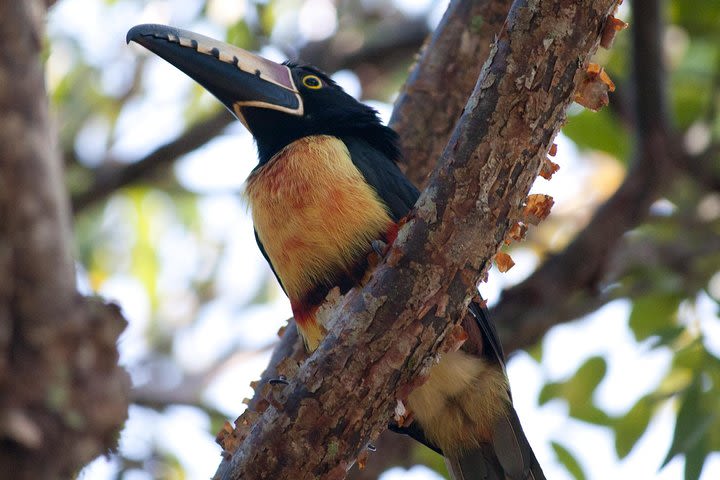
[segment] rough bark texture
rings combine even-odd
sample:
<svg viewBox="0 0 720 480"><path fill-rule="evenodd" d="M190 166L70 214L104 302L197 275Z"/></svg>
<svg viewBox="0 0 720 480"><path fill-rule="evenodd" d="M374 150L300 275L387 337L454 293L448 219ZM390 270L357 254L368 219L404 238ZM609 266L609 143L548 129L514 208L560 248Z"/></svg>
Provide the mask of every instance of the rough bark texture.
<svg viewBox="0 0 720 480"><path fill-rule="evenodd" d="M417 206L385 260L362 290L351 291L334 313L329 335L317 351L297 368L288 385L277 385L267 400L266 408L253 425L252 415L239 418L237 433L241 448L227 454L216 475L222 479L285 478L343 478L361 450L387 426L397 399L403 399L445 345L452 328L462 319L469 300L475 295L477 281L483 275L523 202L571 102L576 84L583 78L588 59L597 46L607 16L614 6L614 0L579 1L563 0L532 1L516 1L508 17L507 27L501 32L441 160Z"/></svg>
<svg viewBox="0 0 720 480"><path fill-rule="evenodd" d="M128 377L117 365L116 341L125 324L117 308L81 298L75 290L75 276L71 252L68 202L64 195L60 162L50 130L40 53L43 45L45 1L33 0L24 2L0 2L0 147L0 471L16 479L41 479L68 478L83 465L115 445L117 431L126 418Z"/></svg>
<svg viewBox="0 0 720 480"><path fill-rule="evenodd" d="M501 337L506 340L510 349L526 348L534 343L551 327L589 312L586 308L598 307L613 296L600 294L603 283L608 280L607 273L622 236L628 231L645 221L650 207L670 181L674 163L683 157L677 136L669 125L662 58L662 25L659 2L652 0L636 0L634 4L633 43L635 117L637 134L634 159L622 185L596 212L590 222L562 252L550 258L528 278L518 285L503 292L502 297L491 314L498 324ZM561 297L565 302L557 302Z"/></svg>
<svg viewBox="0 0 720 480"><path fill-rule="evenodd" d="M453 0L443 18L424 48L396 103L390 124L398 132L404 149L414 153L403 160L407 175L418 185L423 183L448 142L453 127L460 116L477 80L482 65L487 58L491 44L504 22L512 2L508 0ZM268 379L277 378L279 373L276 366L289 357L299 362L306 356L298 341L297 333L292 318L282 339L281 344L276 347L267 369L263 373L258 384L266 386ZM262 400L262 395L255 395L248 405L251 410L255 409ZM422 143L427 151L413 149L404 145L418 145ZM430 124L433 119L444 127L432 130ZM413 134L420 136L423 142L412 139ZM417 119L417 124L412 123L411 119ZM416 94L421 100L414 100ZM455 45L463 45L459 50Z"/></svg>
<svg viewBox="0 0 720 480"><path fill-rule="evenodd" d="M450 4L442 20L424 48L395 105L390 125L400 135L404 159L405 173L416 185L423 186L445 147L477 80L481 68L488 55L494 37L498 34L512 3L510 0L482 0L476 1L454 0Z"/></svg>
<svg viewBox="0 0 720 480"><path fill-rule="evenodd" d="M453 0L440 23L424 47L395 105L391 126L399 133L405 156L403 166L408 176L418 185L422 184L446 145L454 127L476 82L482 65L486 59L493 41L505 21L511 0ZM298 336L293 319L289 319L289 324L268 365L262 374L255 394L248 404L248 412L264 411L275 388L268 382L287 372L288 365L297 365L305 359L306 355ZM386 431L377 442L378 456L370 455L368 467L362 470L354 468L348 478L372 479L401 460L410 462L410 449L413 441ZM314 54L317 49L311 46L309 53L303 50L302 58L315 58L317 63L326 57ZM330 64L324 67L343 67L344 63ZM412 140L414 134L423 140ZM252 412L245 416L255 418ZM404 455L396 450L403 449ZM321 42L324 49L327 42ZM388 451L390 444L394 450ZM236 431L234 435L242 435Z"/></svg>

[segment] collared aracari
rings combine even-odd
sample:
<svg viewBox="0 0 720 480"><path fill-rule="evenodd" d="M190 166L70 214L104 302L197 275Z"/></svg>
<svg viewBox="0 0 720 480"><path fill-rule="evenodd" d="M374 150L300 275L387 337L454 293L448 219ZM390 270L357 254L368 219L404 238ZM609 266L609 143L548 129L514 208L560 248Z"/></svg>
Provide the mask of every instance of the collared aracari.
<svg viewBox="0 0 720 480"><path fill-rule="evenodd" d="M314 313L333 287L345 292L358 283L368 267L368 256L375 241L391 243L397 234L398 222L412 209L420 193L401 172L396 163L400 155L396 133L381 123L375 110L355 100L325 74L311 66L293 63L278 64L243 50L188 31L160 25L138 25L128 32L127 41L135 41L169 62L214 94L249 130L257 143L259 162L247 180L246 195L251 207L257 243L289 299L298 328L308 350L315 350L325 333ZM470 303L471 320L463 322L470 337L461 350L444 355L430 371L427 381L408 396L407 405L416 420L407 428L394 428L411 435L443 455L455 479L541 479L545 477L523 432L513 405L505 372L505 358L493 323L479 304Z"/></svg>

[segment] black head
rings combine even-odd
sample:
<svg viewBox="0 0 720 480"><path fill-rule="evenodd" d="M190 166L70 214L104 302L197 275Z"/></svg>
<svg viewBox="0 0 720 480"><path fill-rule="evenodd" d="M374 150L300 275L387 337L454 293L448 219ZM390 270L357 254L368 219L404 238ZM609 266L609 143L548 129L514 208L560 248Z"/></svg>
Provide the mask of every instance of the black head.
<svg viewBox="0 0 720 480"><path fill-rule="evenodd" d="M282 63L289 68L303 104L303 115L290 115L279 110L251 106L241 108L241 112L248 127L257 141L260 163L267 161L281 149L293 141L306 136L322 134L343 137L351 136L362 138L393 160L398 158L397 136L394 131L382 125L376 110L358 101L348 94L327 75L313 66L288 62Z"/></svg>
<svg viewBox="0 0 720 480"><path fill-rule="evenodd" d="M266 162L281 149L295 140L306 136L323 134L341 137L358 137L395 161L399 156L396 132L382 125L375 110L355 100L325 74L312 66L286 62L281 65L238 48L195 33L160 25L139 25L128 31L127 40L139 43L166 60L194 79L219 99L250 131L256 139L261 164Z"/></svg>

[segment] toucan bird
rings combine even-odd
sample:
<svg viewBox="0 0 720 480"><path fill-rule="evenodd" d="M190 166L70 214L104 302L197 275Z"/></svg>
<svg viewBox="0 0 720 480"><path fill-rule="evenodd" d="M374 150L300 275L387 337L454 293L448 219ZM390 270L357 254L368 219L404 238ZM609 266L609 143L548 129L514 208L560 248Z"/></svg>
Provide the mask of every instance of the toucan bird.
<svg viewBox="0 0 720 480"><path fill-rule="evenodd" d="M400 156L397 133L381 123L375 110L353 98L324 73L312 66L288 62L278 64L235 47L191 32L160 25L139 25L128 31L127 40L137 42L174 65L212 93L249 129L257 144L259 161L247 180L246 193L251 209L258 245L290 300L296 324L309 352L316 348L326 332L314 314L330 290L338 286L343 293L358 284L368 267L367 259L377 239L389 245L395 238L400 220L410 212L420 194L401 172L396 163ZM451 473L458 480L545 479L544 475L525 436L513 407L505 371L505 358L493 323L479 304L471 303L472 322L465 322L466 329L477 333L458 351L446 354L430 371L427 381L411 393L406 402L415 419L409 428L399 428L444 455Z"/></svg>

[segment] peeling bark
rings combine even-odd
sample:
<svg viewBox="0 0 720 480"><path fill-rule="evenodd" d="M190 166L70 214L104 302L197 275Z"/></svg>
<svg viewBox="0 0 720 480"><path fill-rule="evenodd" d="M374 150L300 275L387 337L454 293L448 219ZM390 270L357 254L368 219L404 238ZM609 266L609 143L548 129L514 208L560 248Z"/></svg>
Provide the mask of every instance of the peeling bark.
<svg viewBox="0 0 720 480"><path fill-rule="evenodd" d="M390 125L400 135L406 175L418 186L424 185L448 141L477 80L481 68L488 55L494 37L498 34L510 8L512 0L452 0L441 22L423 50L395 105Z"/></svg>
<svg viewBox="0 0 720 480"><path fill-rule="evenodd" d="M615 0L515 1L505 26L493 48L458 124L425 191L383 263L362 290L351 291L334 312L329 334L318 350L297 368L288 385L277 384L260 410L240 417L234 443L241 444L235 452L228 451L215 477L224 479L283 478L343 478L361 450L386 427L396 402L404 398L418 375L422 375L442 348L448 332L463 318L469 300L475 295L477 285L515 218L561 125L578 81L583 77L591 54L595 51L609 13L614 8Z"/></svg>
<svg viewBox="0 0 720 480"><path fill-rule="evenodd" d="M553 326L572 320L612 299L611 295L601 294L603 284L611 279L608 275L614 255L623 253L617 248L624 234L647 219L651 205L671 182L675 165L682 163L684 155L669 120L662 54L662 33L661 6L655 0L636 0L634 4L633 47L635 115L637 126L635 154L625 179L618 189L595 213L589 223L563 251L553 256L521 283L503 292L500 300L491 313L498 325L499 332L511 348L526 348L533 344ZM566 302L556 302L561 297Z"/></svg>
<svg viewBox="0 0 720 480"><path fill-rule="evenodd" d="M487 57L493 39L500 30L512 2L508 0L453 0L441 22L424 48L396 104L391 125L399 134L403 145L418 144L409 136L418 135L425 139L426 150L417 150L415 154L405 160L406 173L418 184L422 183L430 170L439 157L449 138L456 118L459 118L476 81L482 64ZM305 354L299 343L293 319L291 320L258 384L267 388L269 380L289 373L278 371L278 366L286 363L286 358L298 363L304 359ZM263 392L257 392L248 405L249 410L258 410L267 404ZM446 131L442 134L435 130L432 135L427 131L428 121L433 118L444 125ZM453 95L438 95L442 89L452 91ZM461 51L453 47L461 41L465 46ZM418 118L418 124L405 120ZM468 64L474 64L475 68L463 68ZM422 101L412 100L417 95ZM413 97L408 95L409 90L413 92ZM451 64L443 67L442 62Z"/></svg>
<svg viewBox="0 0 720 480"><path fill-rule="evenodd" d="M80 297L76 291L71 245L68 202L63 190L63 179L49 120L43 69L40 59L44 35L44 15L47 1L33 0L25 2L0 2L0 121L0 472L11 472L14 479L40 479L69 478L83 465L115 445L117 432L127 416L128 376L117 365L116 340L126 324L117 308Z"/></svg>

